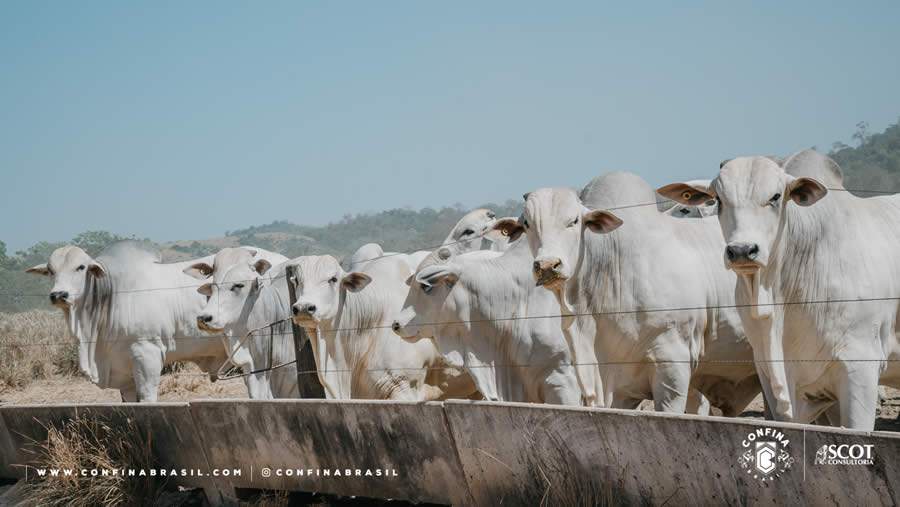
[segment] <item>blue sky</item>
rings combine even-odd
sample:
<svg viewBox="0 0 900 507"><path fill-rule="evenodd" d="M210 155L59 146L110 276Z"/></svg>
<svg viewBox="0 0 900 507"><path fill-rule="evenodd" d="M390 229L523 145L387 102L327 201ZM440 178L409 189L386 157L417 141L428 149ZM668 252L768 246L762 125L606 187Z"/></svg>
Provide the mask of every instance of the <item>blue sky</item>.
<svg viewBox="0 0 900 507"><path fill-rule="evenodd" d="M315 225L339 219L344 214L408 206L473 205L510 198L542 186L581 185L606 170L631 170L657 185L677 179L711 176L721 159L741 154L782 154L813 145L827 149L833 141L849 141L857 121L866 120L878 132L900 116L899 3L768 2L742 5L732 2L639 4L495 2L46 2L10 1L0 4L0 178L0 238L14 251L40 240L65 240L84 230L101 229L163 241L216 236L230 230L280 219Z"/></svg>

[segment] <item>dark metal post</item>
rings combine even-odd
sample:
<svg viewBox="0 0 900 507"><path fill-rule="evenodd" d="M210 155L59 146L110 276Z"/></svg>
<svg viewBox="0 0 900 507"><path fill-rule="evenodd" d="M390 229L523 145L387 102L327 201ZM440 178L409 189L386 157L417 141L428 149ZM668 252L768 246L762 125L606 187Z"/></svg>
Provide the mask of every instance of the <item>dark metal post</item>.
<svg viewBox="0 0 900 507"><path fill-rule="evenodd" d="M300 398L325 398L325 392L318 378L315 360L310 341L307 337L305 330L292 321L292 326L297 372L297 378ZM289 298L291 309L296 302L296 294L295 287L292 281L296 272L296 265L287 265L285 271L289 293Z"/></svg>

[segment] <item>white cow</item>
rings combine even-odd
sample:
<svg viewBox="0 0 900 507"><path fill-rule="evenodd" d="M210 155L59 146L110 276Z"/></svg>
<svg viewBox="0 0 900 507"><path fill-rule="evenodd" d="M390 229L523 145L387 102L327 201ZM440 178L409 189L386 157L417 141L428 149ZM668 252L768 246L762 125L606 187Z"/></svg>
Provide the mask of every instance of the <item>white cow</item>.
<svg viewBox="0 0 900 507"><path fill-rule="evenodd" d="M454 366L465 369L475 381L478 390L489 400L581 405L582 395L569 346L562 332L559 317L540 318L558 313L558 305L550 293L535 285L529 267L533 259L526 243L518 242L505 252L473 252L455 256L444 248L432 263L421 266L411 282L404 309L393 325L394 332L407 340L434 339L443 356Z"/></svg>
<svg viewBox="0 0 900 507"><path fill-rule="evenodd" d="M736 294L741 317L752 343L760 372L765 372L764 384L776 401L774 415L781 420L809 423L837 402L842 426L870 431L874 426L879 383L900 388L900 348L897 319L900 314L900 200L895 196L860 198L840 189L832 192L817 179L789 175L777 161L767 157L741 157L723 163L717 178L706 188L677 183L660 188L661 195L689 204L715 198L719 201L719 218L726 245L723 249L725 264L738 275ZM831 174L833 185L835 162L807 150L786 161L794 174Z"/></svg>
<svg viewBox="0 0 900 507"><path fill-rule="evenodd" d="M124 401L156 401L162 366L171 362L188 360L196 363L205 371L215 373L226 357L220 340L212 339L197 329L196 318L206 299L195 291L200 283L182 272L192 261L167 264L161 263L158 253L151 252L137 242L123 241L111 246L95 259L78 247L66 246L55 250L47 263L32 267L28 272L52 277L54 282L50 295L51 303L63 311L69 332L79 343L79 369L101 388L115 388L120 390ZM209 262L211 257L202 259Z"/></svg>
<svg viewBox="0 0 900 507"><path fill-rule="evenodd" d="M225 248L216 254L211 264L196 262L184 271L202 279L212 279L197 289L209 298L197 317L197 327L214 336L223 336L232 363L242 368L250 399L299 398L296 364L291 364L295 357L293 335L290 322L289 295L282 264L288 259L279 254L256 248ZM272 366L286 365L269 371Z"/></svg>
<svg viewBox="0 0 900 507"><path fill-rule="evenodd" d="M390 331L392 320L402 306L406 291L402 282L413 273L404 260L388 257L364 265L363 270L346 273L333 256L309 256L293 259L288 263L298 266L295 280L297 301L292 308L294 322L305 328L310 338L320 381L329 399L362 398L366 399L429 400L467 396L476 391L471 379L448 366L431 341L407 342Z"/></svg>
<svg viewBox="0 0 900 507"><path fill-rule="evenodd" d="M478 250L482 247L483 239L490 230L496 218L495 213L487 209L476 209L463 216L451 230L441 244L455 254ZM370 243L362 246L350 257L349 266L350 271L361 269L370 261L390 257L402 258L413 272L432 251L424 250L411 253L384 252L381 246L375 243ZM505 241L493 236L488 239L494 249L500 250Z"/></svg>
<svg viewBox="0 0 900 507"><path fill-rule="evenodd" d="M656 206L630 206L636 203L655 202L655 193L640 177L626 173L612 173L594 180L578 195L572 189L544 188L526 195L525 209L519 227L523 229L535 259L533 263L534 279L555 294L564 313L582 316L563 320L564 325L576 327L576 336L596 336L593 347L602 383L604 405L633 409L644 399L653 399L656 410L685 412L691 387L699 391L727 415L737 415L759 392L759 383L752 361L752 352L742 330L740 320L734 308L715 308L733 304L734 275L723 268L717 254L722 244L715 219L681 220L659 212ZM590 347L575 347L582 358ZM618 208L616 215L598 208Z"/></svg>

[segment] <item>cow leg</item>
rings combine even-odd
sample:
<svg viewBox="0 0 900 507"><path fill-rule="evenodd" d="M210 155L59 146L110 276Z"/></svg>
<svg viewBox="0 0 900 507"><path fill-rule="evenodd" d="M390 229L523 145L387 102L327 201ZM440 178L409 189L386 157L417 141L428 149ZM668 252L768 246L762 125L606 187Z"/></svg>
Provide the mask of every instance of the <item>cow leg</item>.
<svg viewBox="0 0 900 507"><path fill-rule="evenodd" d="M652 389L655 410L673 413L685 413L691 375L689 366L681 363L662 363L657 366L653 374Z"/></svg>
<svg viewBox="0 0 900 507"><path fill-rule="evenodd" d="M266 400L274 398L269 380L269 379L264 372L247 375L244 379L248 392L249 399L259 399Z"/></svg>
<svg viewBox="0 0 900 507"><path fill-rule="evenodd" d="M710 415L710 404L708 399L697 389L691 388L688 394L685 411L687 413L699 415Z"/></svg>
<svg viewBox="0 0 900 507"><path fill-rule="evenodd" d="M757 366L757 372L763 396L763 414L765 420L775 420L774 413L771 409L775 403L774 395L771 390L771 385L767 375L763 372L763 368Z"/></svg>
<svg viewBox="0 0 900 507"><path fill-rule="evenodd" d="M841 361L838 364L838 383L837 387L841 426L848 428L870 431L874 429L878 399L878 387L879 367L877 363Z"/></svg>
<svg viewBox="0 0 900 507"><path fill-rule="evenodd" d="M164 363L163 354L158 346L144 339L140 339L130 346L132 358L134 382L137 390L138 401L145 402L157 402L161 371Z"/></svg>

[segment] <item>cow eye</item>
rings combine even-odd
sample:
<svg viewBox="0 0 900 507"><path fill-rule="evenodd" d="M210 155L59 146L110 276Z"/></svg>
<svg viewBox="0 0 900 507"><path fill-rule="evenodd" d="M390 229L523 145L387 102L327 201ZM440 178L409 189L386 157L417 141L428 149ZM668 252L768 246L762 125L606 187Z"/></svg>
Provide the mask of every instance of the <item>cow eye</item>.
<svg viewBox="0 0 900 507"><path fill-rule="evenodd" d="M86 267L85 265L81 265L76 268L76 271L82 271L86 269Z"/></svg>
<svg viewBox="0 0 900 507"><path fill-rule="evenodd" d="M578 224L579 219L580 218L576 216L575 218L570 221L567 225L567 227L571 228Z"/></svg>
<svg viewBox="0 0 900 507"><path fill-rule="evenodd" d="M432 285L424 283L419 283L420 287L425 294L430 294L431 291L433 287Z"/></svg>
<svg viewBox="0 0 900 507"><path fill-rule="evenodd" d="M463 231L462 235L465 236L474 234L474 231L471 229L467 229Z"/></svg>
<svg viewBox="0 0 900 507"><path fill-rule="evenodd" d="M770 198L769 203L771 204L775 204L781 198L781 194L780 193L776 193Z"/></svg>
<svg viewBox="0 0 900 507"><path fill-rule="evenodd" d="M337 283L338 279L337 276L333 276L327 281L331 284L333 284Z"/></svg>
<svg viewBox="0 0 900 507"><path fill-rule="evenodd" d="M243 288L245 284L241 283L237 283L233 285L232 284L231 290L236 292Z"/></svg>
<svg viewBox="0 0 900 507"><path fill-rule="evenodd" d="M686 208L682 208L678 211L683 215L686 215L690 213L690 210Z"/></svg>
<svg viewBox="0 0 900 507"><path fill-rule="evenodd" d="M524 228L529 228L529 224L527 220L528 219L523 219L522 223Z"/></svg>

